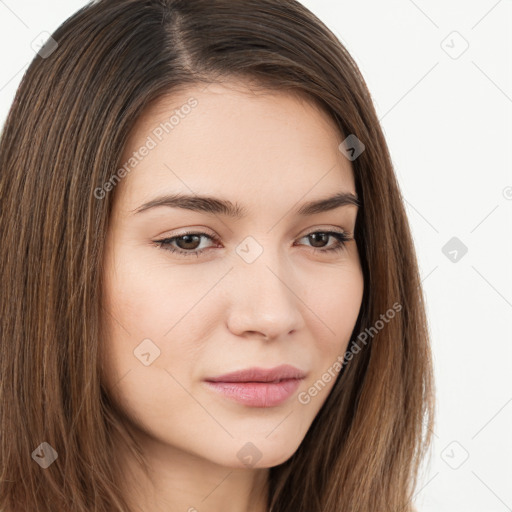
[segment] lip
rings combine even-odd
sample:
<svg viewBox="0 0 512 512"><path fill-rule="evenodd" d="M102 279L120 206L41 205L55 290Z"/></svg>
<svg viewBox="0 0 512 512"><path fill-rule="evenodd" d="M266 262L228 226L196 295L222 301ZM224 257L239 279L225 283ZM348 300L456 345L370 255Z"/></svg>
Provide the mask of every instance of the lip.
<svg viewBox="0 0 512 512"><path fill-rule="evenodd" d="M301 379L305 377L305 373L292 365L284 364L273 368L267 369L257 367L253 367L236 371L215 377L205 379L206 381L213 382L270 382L287 379Z"/></svg>
<svg viewBox="0 0 512 512"><path fill-rule="evenodd" d="M205 379L205 384L211 389L241 404L253 407L274 407L286 401L296 390L300 384L301 380L305 378L305 373L294 366L288 365L281 365L275 368L267 369L254 367L229 373L219 376Z"/></svg>

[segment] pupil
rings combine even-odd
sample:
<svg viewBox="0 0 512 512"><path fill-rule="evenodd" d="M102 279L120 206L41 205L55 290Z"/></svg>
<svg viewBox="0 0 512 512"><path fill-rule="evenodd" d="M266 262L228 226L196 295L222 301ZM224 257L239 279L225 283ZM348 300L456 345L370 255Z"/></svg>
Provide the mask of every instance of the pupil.
<svg viewBox="0 0 512 512"><path fill-rule="evenodd" d="M199 235L184 235L180 237L179 237L177 241L178 245L183 249L196 249L197 247L197 243L199 239ZM184 247L182 243L179 242L184 241L185 241L185 245ZM192 244L192 246L191 246L187 244Z"/></svg>
<svg viewBox="0 0 512 512"><path fill-rule="evenodd" d="M317 234L308 235L313 238L313 241L312 245L316 247L317 246L321 247L322 246L322 242L321 240L320 245L316 245L314 244L318 242L318 238L322 238L324 243L328 240L325 239L329 237L328 236L326 233L319 233L321 234L315 233Z"/></svg>

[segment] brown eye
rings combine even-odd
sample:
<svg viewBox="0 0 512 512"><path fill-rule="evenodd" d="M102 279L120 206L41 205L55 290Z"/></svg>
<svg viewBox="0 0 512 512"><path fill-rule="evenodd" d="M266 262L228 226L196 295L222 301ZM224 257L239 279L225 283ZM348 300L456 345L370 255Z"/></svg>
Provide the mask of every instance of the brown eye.
<svg viewBox="0 0 512 512"><path fill-rule="evenodd" d="M324 247L324 245L328 242L331 235L327 233L320 232L316 232L309 235L307 235L309 239L313 241L313 247Z"/></svg>
<svg viewBox="0 0 512 512"><path fill-rule="evenodd" d="M175 241L178 247L178 248L186 250L196 250L199 245L200 245L200 241L201 237L196 234L194 235L183 235L175 238Z"/></svg>
<svg viewBox="0 0 512 512"><path fill-rule="evenodd" d="M306 238L310 241L312 249L316 252L326 253L331 252L336 252L344 250L347 242L353 239L346 232L328 231L315 231L301 238ZM335 243L330 247L326 245L331 237L335 239Z"/></svg>
<svg viewBox="0 0 512 512"><path fill-rule="evenodd" d="M215 242L219 242L217 239L205 233L197 232L192 232L186 233L177 236L155 241L156 244L161 248L180 255L187 256L196 255L197 257L202 253L208 249L208 247L199 249L199 247L203 238L209 239Z"/></svg>

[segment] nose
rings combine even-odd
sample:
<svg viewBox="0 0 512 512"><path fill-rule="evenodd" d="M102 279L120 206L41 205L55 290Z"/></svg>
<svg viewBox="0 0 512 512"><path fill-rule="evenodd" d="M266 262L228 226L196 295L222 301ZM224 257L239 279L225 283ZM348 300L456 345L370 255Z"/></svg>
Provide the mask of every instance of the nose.
<svg viewBox="0 0 512 512"><path fill-rule="evenodd" d="M231 332L239 336L258 335L262 336L269 340L278 339L301 329L305 322L300 310L305 307L300 296L301 285L293 277L293 270L288 263L281 261L274 251L265 250L259 258L250 264L242 260L236 262L230 281L230 299L228 308L227 323Z"/></svg>

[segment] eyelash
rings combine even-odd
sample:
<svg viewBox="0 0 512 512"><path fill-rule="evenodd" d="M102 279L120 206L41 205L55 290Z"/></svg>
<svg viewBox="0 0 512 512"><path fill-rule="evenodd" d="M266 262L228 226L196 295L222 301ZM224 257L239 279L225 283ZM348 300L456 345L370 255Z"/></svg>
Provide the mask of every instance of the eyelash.
<svg viewBox="0 0 512 512"><path fill-rule="evenodd" d="M207 248L198 250L185 251L185 250L173 247L170 244L174 241L188 235L203 236L210 239L216 243L220 242L217 238L202 232L189 231L176 236L154 241L155 244L161 249L187 257L194 255L198 257L211 248ZM346 249L346 243L354 239L345 232L331 231L324 231L318 230L309 233L300 238L304 238L316 234L323 234L331 236L336 239L336 244L332 247L325 249L311 248L314 252L325 253L337 253Z"/></svg>

